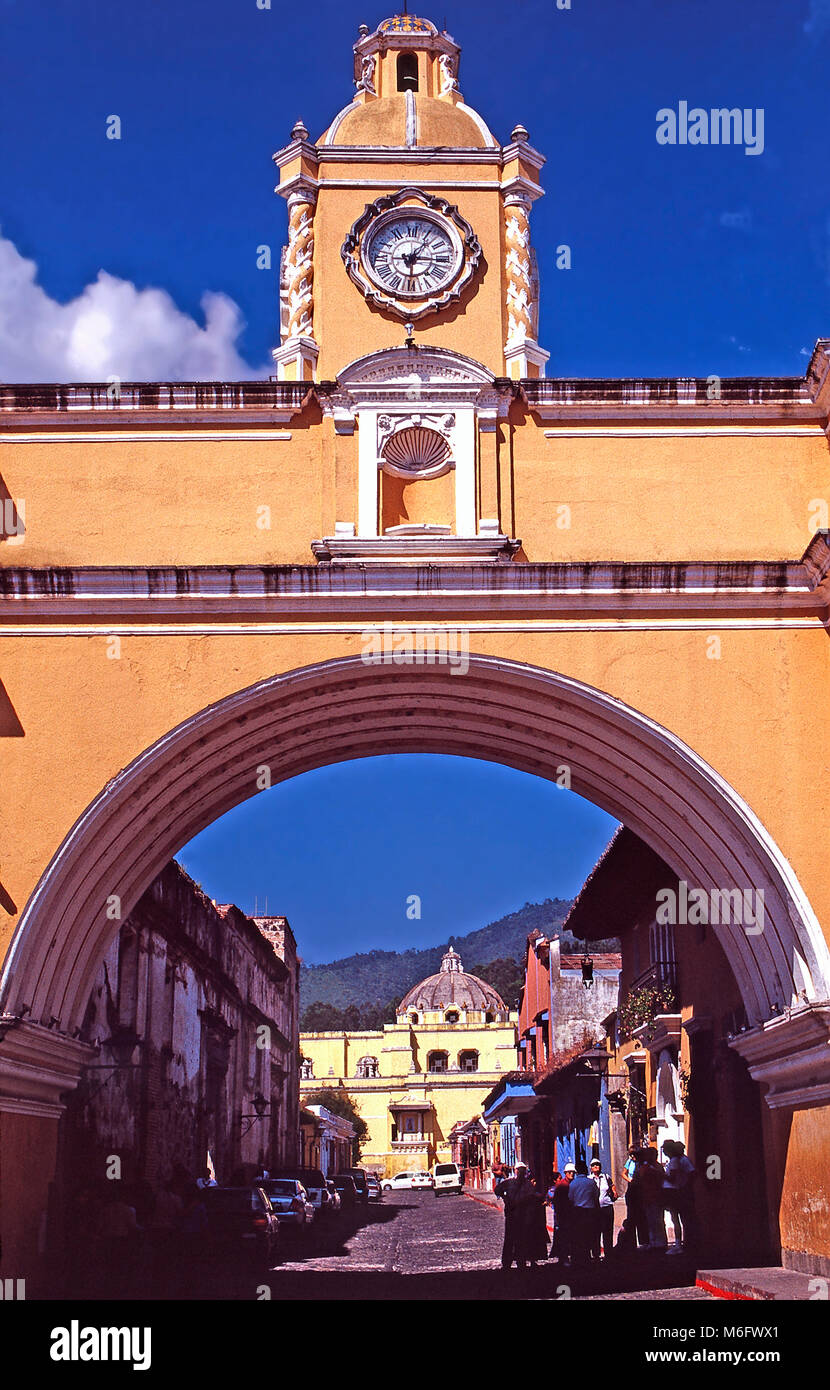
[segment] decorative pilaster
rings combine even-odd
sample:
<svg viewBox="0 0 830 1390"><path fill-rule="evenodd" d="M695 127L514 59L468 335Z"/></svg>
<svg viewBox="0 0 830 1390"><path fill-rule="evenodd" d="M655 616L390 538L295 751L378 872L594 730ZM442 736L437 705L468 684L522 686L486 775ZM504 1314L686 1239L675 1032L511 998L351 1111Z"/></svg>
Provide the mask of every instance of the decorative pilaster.
<svg viewBox="0 0 830 1390"><path fill-rule="evenodd" d="M299 184L288 195L289 226L287 247L284 266L286 311L282 319L287 322L287 332L281 345L273 354L278 370L279 379L313 379L319 349L314 338L313 325L314 296L313 289L314 216L316 191L310 184Z"/></svg>
<svg viewBox="0 0 830 1390"><path fill-rule="evenodd" d="M504 199L507 332L505 358L507 374L514 379L544 375L544 366L549 356L536 342L538 310L530 237L530 218L531 198L523 190L506 194Z"/></svg>
<svg viewBox="0 0 830 1390"><path fill-rule="evenodd" d="M508 194L504 201L506 254L505 265L507 276L508 343L533 336L530 242L529 216L530 212L530 199L523 193Z"/></svg>
<svg viewBox="0 0 830 1390"><path fill-rule="evenodd" d="M543 376L549 354L537 343L538 323L538 281L530 235L530 211L533 201L542 195L537 173L544 159L530 146L526 127L517 124L511 134L511 143L503 149L503 195L505 250L505 283L507 326L505 353L506 373L513 379Z"/></svg>
<svg viewBox="0 0 830 1390"><path fill-rule="evenodd" d="M317 150L308 140L308 132L301 120L292 128L290 144L273 156L282 176L277 191L286 198L288 206L288 240L281 267L280 300L281 345L273 353L279 380L313 380L319 351L314 335L313 319L314 309L314 219L317 191Z"/></svg>

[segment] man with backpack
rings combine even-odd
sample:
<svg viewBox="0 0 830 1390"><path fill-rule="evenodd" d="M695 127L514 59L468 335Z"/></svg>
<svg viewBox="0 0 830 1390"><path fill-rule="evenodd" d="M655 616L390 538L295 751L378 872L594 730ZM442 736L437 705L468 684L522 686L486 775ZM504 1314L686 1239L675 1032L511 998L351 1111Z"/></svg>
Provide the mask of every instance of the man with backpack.
<svg viewBox="0 0 830 1390"><path fill-rule="evenodd" d="M595 1259L600 1258L600 1239L602 1243L602 1254L606 1259L613 1249L614 1237L614 1203L617 1197L617 1193L611 1177L602 1171L600 1159L593 1159L590 1165L590 1176L596 1185L599 1193L599 1207L597 1231L592 1253Z"/></svg>

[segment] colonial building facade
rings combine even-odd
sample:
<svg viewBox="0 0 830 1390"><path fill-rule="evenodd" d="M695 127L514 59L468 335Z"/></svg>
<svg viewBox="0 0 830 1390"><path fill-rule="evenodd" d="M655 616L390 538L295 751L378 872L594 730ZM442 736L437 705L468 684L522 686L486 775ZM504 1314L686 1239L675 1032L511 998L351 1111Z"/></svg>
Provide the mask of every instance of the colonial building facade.
<svg viewBox="0 0 830 1390"><path fill-rule="evenodd" d="M544 160L521 122L500 138L462 96L459 45L429 20L398 14L358 34L321 134L297 122L275 156L288 215L274 381L0 385L0 493L6 500L0 555L2 799L0 803L0 1190L3 1275L38 1280L37 1239L57 1166L60 1114L96 1054L81 1034L94 984L120 926L108 907L116 896L126 916L182 843L256 791L312 768L372 754L426 752L485 758L562 781L621 820L685 881L708 891L752 889L766 904L762 934L722 921L714 930L747 1014L747 1030L725 1041L762 1087L775 1163L772 1193L784 1258L830 1264L830 1201L815 1185L830 1156L830 885L822 827L829 822L830 546L817 501L829 495L830 341L819 340L802 377L605 380L600 374L585 380L545 378L556 325L541 329L533 228ZM460 1019L426 1047L458 1060ZM378 1101L379 1153L391 1152L388 1100ZM418 1090L398 1123L431 1113ZM399 1022L402 1067L409 1068L407 1025Z"/></svg>
<svg viewBox="0 0 830 1390"><path fill-rule="evenodd" d="M360 1154L362 1163L387 1177L408 1169L428 1170L437 1162L453 1160L454 1127L482 1113L484 1099L498 1075L516 1066L516 1022L497 992L479 978L466 972L457 953L451 947L444 956L440 971L411 988L398 1006L395 1022L377 1032L301 1033L301 1097L323 1087L343 1087L355 1102L370 1132Z"/></svg>
<svg viewBox="0 0 830 1390"><path fill-rule="evenodd" d="M780 1156L774 1119L747 1064L732 1043L748 1036L745 1004L718 940L716 929L737 904L723 896L694 899L669 866L626 827L621 827L584 885L567 918L568 929L585 938L619 935L622 947L619 1001L606 1019L598 1039L607 1056L593 1056L595 1101L607 1124L605 1158L622 1192L622 1168L629 1145L654 1145L662 1156L665 1142L681 1140L696 1168L695 1197L700 1219L701 1260L743 1266L775 1259L781 1243L777 1202ZM790 1254L788 1264L811 1274L821 1271L817 1260ZM760 927L751 906L743 925L749 932Z"/></svg>
<svg viewBox="0 0 830 1390"><path fill-rule="evenodd" d="M158 1190L180 1165L198 1178L208 1166L220 1182L252 1177L264 1163L290 1163L298 1158L298 965L293 935L285 918L251 920L234 905L216 905L175 862L167 866L139 901L112 942L92 988L80 1039L96 1049L96 1056L71 1099L64 1120L63 1164L59 1177L64 1196L108 1177L108 1161L115 1155L121 1182L131 1188L141 1184Z"/></svg>
<svg viewBox="0 0 830 1390"><path fill-rule="evenodd" d="M554 1168L561 1170L568 1161L586 1162L596 1155L607 1165L609 1158L608 1112L600 1084L593 1083L581 1058L603 1032L604 1019L617 1008L621 958L614 952L562 956L559 939L535 931L527 937L524 980L519 1006L519 1068L501 1080L487 1098L484 1114L494 1160L511 1170L521 1158L541 1182L547 1183Z"/></svg>

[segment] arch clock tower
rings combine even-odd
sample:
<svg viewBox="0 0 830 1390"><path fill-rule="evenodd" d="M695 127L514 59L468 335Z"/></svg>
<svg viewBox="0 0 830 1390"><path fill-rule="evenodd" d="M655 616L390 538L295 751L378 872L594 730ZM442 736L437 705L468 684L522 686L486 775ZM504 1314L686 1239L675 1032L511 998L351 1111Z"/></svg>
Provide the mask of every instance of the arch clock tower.
<svg viewBox="0 0 830 1390"><path fill-rule="evenodd" d="M542 193L538 176L543 160L519 124L503 147L460 93L458 44L427 20L404 14L384 20L372 34L364 25L354 49L355 94L315 143L299 121L289 144L273 156L281 174L277 191L288 201L289 231L281 267L281 343L274 353L279 380L311 381L338 434L357 434L356 499L341 488L335 536L314 544L316 558L509 559L516 549L499 522L498 421L506 417L516 380L543 377L548 355L538 344L538 285L530 234L530 207Z"/></svg>

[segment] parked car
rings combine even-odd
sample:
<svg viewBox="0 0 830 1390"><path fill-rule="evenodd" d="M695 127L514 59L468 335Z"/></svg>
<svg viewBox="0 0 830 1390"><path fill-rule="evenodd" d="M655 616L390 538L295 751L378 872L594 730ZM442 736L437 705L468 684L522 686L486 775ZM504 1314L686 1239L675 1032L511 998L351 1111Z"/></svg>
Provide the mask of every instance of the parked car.
<svg viewBox="0 0 830 1390"><path fill-rule="evenodd" d="M429 1186L431 1182L429 1174L414 1170L406 1170L383 1180L381 1186L384 1191L397 1190L410 1190L416 1187Z"/></svg>
<svg viewBox="0 0 830 1390"><path fill-rule="evenodd" d="M368 1195L369 1201L381 1201L382 1193L380 1182L377 1176L370 1172L367 1176Z"/></svg>
<svg viewBox="0 0 830 1390"><path fill-rule="evenodd" d="M360 1200L353 1176L346 1174L336 1174L332 1180L340 1199L341 1210L344 1214L354 1215L358 1208Z"/></svg>
<svg viewBox="0 0 830 1390"><path fill-rule="evenodd" d="M341 1207L341 1197L333 1180L327 1178L326 1182L326 1186L329 1193L330 1201L330 1211L334 1214L340 1211Z"/></svg>
<svg viewBox="0 0 830 1390"><path fill-rule="evenodd" d="M277 1256L279 1241L279 1221L268 1197L261 1187L230 1187L210 1186L201 1190L200 1196L207 1213L206 1248L209 1253L250 1260L258 1268L270 1268Z"/></svg>
<svg viewBox="0 0 830 1390"><path fill-rule="evenodd" d="M434 1191L436 1197L444 1193L463 1193L463 1175L459 1165L452 1163L435 1164L433 1179Z"/></svg>
<svg viewBox="0 0 830 1390"><path fill-rule="evenodd" d="M369 1197L367 1177L365 1170L358 1168L351 1168L345 1171L353 1178L357 1192L359 1201L365 1206L368 1206Z"/></svg>
<svg viewBox="0 0 830 1390"><path fill-rule="evenodd" d="M309 1200L304 1187L298 1180L291 1178L271 1178L261 1181L259 1185L269 1199L281 1226L298 1233L312 1226L315 1215L314 1206Z"/></svg>
<svg viewBox="0 0 830 1390"><path fill-rule="evenodd" d="M394 1175L390 1178L383 1179L381 1185L383 1191L402 1190L400 1189L410 1190L412 1186L412 1180L414 1176L414 1172L410 1171L404 1171Z"/></svg>
<svg viewBox="0 0 830 1390"><path fill-rule="evenodd" d="M330 1201L325 1177L320 1169L296 1165L277 1168L269 1171L270 1179L287 1178L294 1179L302 1184L309 1200L314 1208L317 1217L329 1215Z"/></svg>

